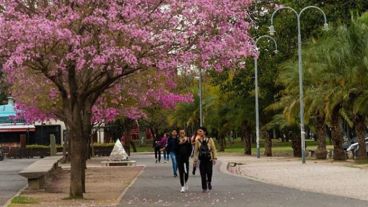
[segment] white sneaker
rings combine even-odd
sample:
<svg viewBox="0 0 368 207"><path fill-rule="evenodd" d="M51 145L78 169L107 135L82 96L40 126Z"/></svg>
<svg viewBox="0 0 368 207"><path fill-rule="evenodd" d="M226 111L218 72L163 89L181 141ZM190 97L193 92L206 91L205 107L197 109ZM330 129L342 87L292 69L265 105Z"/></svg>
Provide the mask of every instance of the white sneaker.
<svg viewBox="0 0 368 207"><path fill-rule="evenodd" d="M188 183L185 183L185 191L188 191L189 189Z"/></svg>
<svg viewBox="0 0 368 207"><path fill-rule="evenodd" d="M180 192L183 193L185 192L185 187L181 187L181 188Z"/></svg>

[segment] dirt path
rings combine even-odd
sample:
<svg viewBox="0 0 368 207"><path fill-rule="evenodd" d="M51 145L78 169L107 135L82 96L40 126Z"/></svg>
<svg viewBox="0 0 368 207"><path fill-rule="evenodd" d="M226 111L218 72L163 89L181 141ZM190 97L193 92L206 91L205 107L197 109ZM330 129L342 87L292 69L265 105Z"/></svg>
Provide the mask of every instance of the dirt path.
<svg viewBox="0 0 368 207"><path fill-rule="evenodd" d="M36 202L33 204L12 204L11 207L48 207L52 206L67 207L92 206L115 206L119 201L121 194L125 189L136 177L144 167L89 167L86 172L86 185L87 191L84 195L84 200L73 200L67 199L69 190L70 176L69 170L58 170L48 182L47 187L45 192L39 192L25 191L20 195Z"/></svg>

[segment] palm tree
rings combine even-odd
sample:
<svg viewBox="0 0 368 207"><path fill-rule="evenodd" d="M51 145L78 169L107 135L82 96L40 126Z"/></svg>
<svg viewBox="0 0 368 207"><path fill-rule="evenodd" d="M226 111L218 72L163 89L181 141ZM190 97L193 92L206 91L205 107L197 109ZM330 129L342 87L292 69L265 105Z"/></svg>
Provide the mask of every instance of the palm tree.
<svg viewBox="0 0 368 207"><path fill-rule="evenodd" d="M338 64L342 62L335 59L340 55L340 51L333 51L336 39L331 38L325 38L317 44L312 44L304 51L304 77L305 95L304 99L305 107L305 118L306 124L315 125L319 136L319 145L317 149L319 158L325 159L326 151L326 147L323 127L325 122L330 125L332 132L332 137L334 145L334 159L338 160L345 159L345 154L342 147L342 134L340 124L340 109L342 108L343 98L346 93L346 86L345 77L346 71L334 64ZM290 125L298 123L299 104L298 77L298 73L295 60L284 65L280 72L278 79L280 84L284 86L279 102L271 106L271 108L283 107L283 113L285 118Z"/></svg>
<svg viewBox="0 0 368 207"><path fill-rule="evenodd" d="M366 14L356 20L348 27L340 27L337 31L338 35L334 37L336 42L334 43L339 43L339 47L331 47L331 51L338 51L341 53L332 53L331 62L331 66L340 67L341 74L342 78L338 81L339 85L336 92L333 96L340 104L334 104L342 109L340 113L342 114L345 120L354 125L358 140L359 146L358 159L367 159L365 139L366 133L366 126L365 121L368 114L367 103L368 105L368 89L367 85L368 77L368 42L366 35L368 32L368 14Z"/></svg>
<svg viewBox="0 0 368 207"><path fill-rule="evenodd" d="M299 121L299 91L298 72L296 63L293 60L284 64L280 69L277 84L278 84L284 87L280 94L281 95L278 101L270 105L266 110L281 111L282 116L276 115L273 121L266 125L272 126L272 123L276 121L282 123L283 127L286 131L286 133L292 141L292 145L294 153L294 156L301 157L301 142L298 129ZM324 123L323 103L322 94L323 91L317 90L313 80L314 73L308 70L304 71L304 84L306 89L304 98L305 108L305 120L306 126L317 123L321 126L316 129L323 129ZM323 130L317 130L319 140L318 153L318 158L325 159L327 154L325 138L323 135Z"/></svg>
<svg viewBox="0 0 368 207"><path fill-rule="evenodd" d="M365 145L366 129L366 117L368 114L367 103L368 105L368 88L366 83L368 79L368 39L365 37L368 32L368 14L365 14L351 25L347 31L343 31L344 36L341 36L345 41L349 43L349 47L347 49L350 53L350 57L346 57L345 61L349 64L351 73L348 77L350 88L346 97L346 102L345 106L350 114L351 120L354 124L358 142L359 144L358 159L367 159L366 144Z"/></svg>
<svg viewBox="0 0 368 207"><path fill-rule="evenodd" d="M326 134L325 130L326 122L326 118L324 110L324 91L319 88L311 87L306 90L305 101L306 108L305 109L305 116L306 122L310 127L314 129L317 135L318 144L316 151L316 159L327 159L326 138Z"/></svg>
<svg viewBox="0 0 368 207"><path fill-rule="evenodd" d="M317 120L323 121L323 115L331 128L334 147L334 160L342 160L346 159L345 153L342 147L343 141L342 136L341 123L342 119L354 125L358 136L358 140L360 148L359 156L362 160L366 158L365 143L364 139L366 132L365 120L368 113L367 107L365 107L368 102L368 88L366 83L368 80L367 69L368 71L368 42L366 35L368 32L368 13L357 20L354 20L350 26L341 26L331 33L327 35L317 44L313 44L308 48L304 54L305 66L305 74L312 74L313 78L305 80L307 87L312 87L311 91L312 99L309 103L309 114L317 114ZM314 84L307 82L312 80ZM312 106L317 104L317 108ZM321 106L325 107L321 111Z"/></svg>

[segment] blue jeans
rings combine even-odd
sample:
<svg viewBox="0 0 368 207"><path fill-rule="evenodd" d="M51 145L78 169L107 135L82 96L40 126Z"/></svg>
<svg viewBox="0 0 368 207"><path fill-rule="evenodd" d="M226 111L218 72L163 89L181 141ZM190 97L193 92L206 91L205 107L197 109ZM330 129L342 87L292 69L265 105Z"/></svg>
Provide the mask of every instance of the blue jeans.
<svg viewBox="0 0 368 207"><path fill-rule="evenodd" d="M169 160L169 155L167 151L165 149L163 152L164 160L167 161Z"/></svg>
<svg viewBox="0 0 368 207"><path fill-rule="evenodd" d="M175 152L171 152L169 153L172 163L173 172L174 176L177 176L177 163L176 156Z"/></svg>

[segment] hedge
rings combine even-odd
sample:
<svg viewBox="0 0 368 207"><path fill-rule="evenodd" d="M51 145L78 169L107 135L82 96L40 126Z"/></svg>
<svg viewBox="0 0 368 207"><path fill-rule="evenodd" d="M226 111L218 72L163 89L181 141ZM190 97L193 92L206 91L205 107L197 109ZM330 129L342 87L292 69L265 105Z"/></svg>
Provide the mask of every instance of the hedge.
<svg viewBox="0 0 368 207"><path fill-rule="evenodd" d="M44 158L42 157L50 156L50 146L42 145L27 145L26 148L12 147L10 147L4 150L6 153L7 158L28 158L39 157ZM114 144L94 144L94 152L95 156L109 156L114 146ZM57 152L63 152L63 147L59 145L57 147Z"/></svg>

